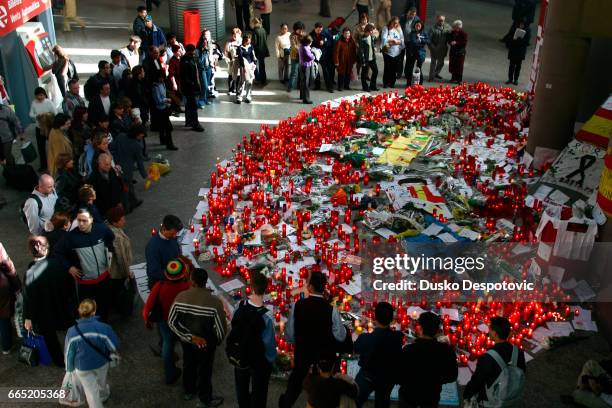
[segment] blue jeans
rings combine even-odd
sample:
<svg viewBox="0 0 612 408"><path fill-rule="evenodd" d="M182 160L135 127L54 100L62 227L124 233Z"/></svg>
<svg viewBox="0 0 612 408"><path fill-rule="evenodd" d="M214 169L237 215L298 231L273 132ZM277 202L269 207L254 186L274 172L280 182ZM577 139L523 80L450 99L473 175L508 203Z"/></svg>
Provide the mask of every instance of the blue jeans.
<svg viewBox="0 0 612 408"><path fill-rule="evenodd" d="M173 380L176 375L176 368L174 360L174 352L175 344L177 339L176 335L172 332L168 325L166 321L158 323L159 328L162 338L162 357L164 365L165 380L167 383Z"/></svg>
<svg viewBox="0 0 612 408"><path fill-rule="evenodd" d="M13 344L13 328L11 318L0 318L0 331L1 351L7 351L11 349Z"/></svg>
<svg viewBox="0 0 612 408"><path fill-rule="evenodd" d="M200 74L201 90L199 100L199 105L201 106L208 103L208 99L210 94L210 88L212 77L213 72L211 67L200 70Z"/></svg>
<svg viewBox="0 0 612 408"><path fill-rule="evenodd" d="M297 79L298 77L299 60L297 59L292 59L291 62L291 68L290 75L288 83L288 90L294 89L298 87Z"/></svg>

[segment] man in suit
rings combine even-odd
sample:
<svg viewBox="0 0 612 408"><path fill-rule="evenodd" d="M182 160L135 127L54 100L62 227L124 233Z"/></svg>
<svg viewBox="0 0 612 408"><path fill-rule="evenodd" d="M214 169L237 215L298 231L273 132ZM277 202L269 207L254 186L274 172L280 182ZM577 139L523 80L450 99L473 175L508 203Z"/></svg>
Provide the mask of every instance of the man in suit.
<svg viewBox="0 0 612 408"><path fill-rule="evenodd" d="M102 83L102 84L99 90L99 94L91 99L88 107L88 121L94 126L98 124L101 118L109 116L110 112L111 102L112 104L111 95L111 85L109 81Z"/></svg>

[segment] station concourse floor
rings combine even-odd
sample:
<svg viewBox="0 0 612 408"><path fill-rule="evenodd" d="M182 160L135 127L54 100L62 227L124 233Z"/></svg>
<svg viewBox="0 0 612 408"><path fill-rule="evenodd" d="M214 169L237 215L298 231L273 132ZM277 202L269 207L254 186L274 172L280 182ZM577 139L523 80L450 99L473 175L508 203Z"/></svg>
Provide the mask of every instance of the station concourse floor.
<svg viewBox="0 0 612 408"><path fill-rule="evenodd" d="M301 105L296 89L290 95L277 80L276 58L272 57L265 61L270 84L264 88L254 88L252 104L235 105L226 92L226 71L222 69L216 83L221 95L212 104L199 111L200 120L206 131L200 134L184 129L182 117L174 122L173 139L179 150L168 153L159 146L156 134L152 132L147 139L151 157L161 152L172 163L172 172L145 192L141 181L136 186L137 194L145 203L128 217L126 230L132 241L135 263L144 261L144 249L152 228L157 227L165 214L172 213L187 222L195 211L198 189L206 185L209 175L218 158L228 157L244 135L264 124L272 124L313 106ZM110 371L111 397L106 407L145 407L196 406L196 401L183 402L181 385L167 386L162 383L163 370L161 359L152 356L148 346L157 342L156 334L144 329L139 306L130 320L112 322L121 339L124 359L120 367ZM507 31L511 21L511 7L480 0L436 0L436 12L445 14L449 23L460 18L469 36L464 76L466 82L482 81L499 87L507 78L508 62L504 45L496 41ZM62 17L56 16L57 40L75 61L83 83L88 76L97 71L97 62L102 59L109 60L110 49L119 49L127 43L138 1L118 0L80 0L79 14L89 26L85 29L75 28L69 33L62 32ZM528 366L526 393L522 407L542 408L563 406L558 396L571 393L583 363L589 359L599 360L610 354L602 336L594 335L585 340L550 351L542 352ZM19 207L27 195L7 189L2 178L0 186L9 204L0 210L0 238L21 273L25 272L29 260L25 250L26 228L17 216ZM0 387L59 387L64 373L60 369L47 367L28 368L17 362L15 352L8 356L0 356ZM272 53L277 29L282 21L290 25L297 19L305 22L308 32L316 21L327 23L332 20L318 17L318 0L280 0L274 7L271 19L272 32L267 42ZM213 382L215 393L226 398L223 407L237 407L232 371L221 347L217 350ZM355 80L352 84L353 91L338 92L314 91L311 94L314 104L359 92L362 86ZM151 12L157 25L168 30L168 1L162 0L162 5ZM522 68L518 90L526 89L530 72L534 39ZM274 408L286 384L272 380L267 405ZM350 9L351 0L332 0L332 17L346 15ZM57 406L56 402L29 404L2 404L2 406ZM234 11L226 4L227 26L235 23ZM382 59L379 54L379 86L382 79ZM355 13L349 18L349 26L354 27L357 18ZM448 61L441 75L449 80ZM303 394L296 406L306 406ZM27 136L33 139L33 127L29 127ZM429 60L424 65L424 73L428 72ZM405 79L400 79L398 85L405 85ZM425 82L426 87L439 84Z"/></svg>

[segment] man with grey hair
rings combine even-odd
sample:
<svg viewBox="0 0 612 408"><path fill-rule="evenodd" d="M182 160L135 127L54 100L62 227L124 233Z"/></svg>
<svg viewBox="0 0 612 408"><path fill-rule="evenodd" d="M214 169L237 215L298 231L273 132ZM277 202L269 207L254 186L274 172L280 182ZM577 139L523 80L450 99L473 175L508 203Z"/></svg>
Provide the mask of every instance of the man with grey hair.
<svg viewBox="0 0 612 408"><path fill-rule="evenodd" d="M23 204L21 208L22 216L28 227L31 234L35 235L39 235L46 230L54 211L55 204L58 198L55 189L55 183L53 177L47 174L43 174L39 178L38 184Z"/></svg>
<svg viewBox="0 0 612 408"><path fill-rule="evenodd" d="M448 43L452 29L450 25L445 22L445 15L438 15L436 19L436 24L431 27L429 31L429 47L431 59L428 81L433 81L437 79L444 79L439 75L444 65L446 56L448 52Z"/></svg>
<svg viewBox="0 0 612 408"><path fill-rule="evenodd" d="M115 170L112 166L112 159L110 155L106 153L102 153L98 156L97 167L98 171L93 171L89 179L89 182L96 192L96 197L94 204L105 219L107 211L115 207L121 203L124 194L121 182Z"/></svg>

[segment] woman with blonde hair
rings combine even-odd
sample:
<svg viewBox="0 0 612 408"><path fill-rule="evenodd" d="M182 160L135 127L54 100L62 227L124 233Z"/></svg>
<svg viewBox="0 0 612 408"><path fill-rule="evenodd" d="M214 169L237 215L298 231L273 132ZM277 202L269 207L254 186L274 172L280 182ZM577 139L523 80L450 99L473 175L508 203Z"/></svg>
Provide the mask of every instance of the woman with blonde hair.
<svg viewBox="0 0 612 408"><path fill-rule="evenodd" d="M233 27L230 38L227 42L224 49L224 53L228 66L228 94L235 93L238 82L238 77L240 74L240 65L239 65L237 52L242 43L242 30L238 27Z"/></svg>
<svg viewBox="0 0 612 408"><path fill-rule="evenodd" d="M62 47L56 44L52 49L55 59L51 66L45 68L47 69L51 69L57 80L62 97L65 97L68 81L72 79L80 80L74 64Z"/></svg>
<svg viewBox="0 0 612 408"><path fill-rule="evenodd" d="M78 311L80 318L67 332L65 342L65 353L66 371L75 373L83 388L89 408L103 407L103 403L110 397L110 388L106 381L110 362L114 361L119 344L119 340L116 334L110 326L99 321L96 312L97 306L95 300L88 298L79 303Z"/></svg>
<svg viewBox="0 0 612 408"><path fill-rule="evenodd" d="M384 61L383 84L383 88L394 87L397 78L396 74L402 63L401 51L405 48L404 37L402 30L400 26L399 18L394 16L390 20L388 24L382 29L381 36L381 49Z"/></svg>

